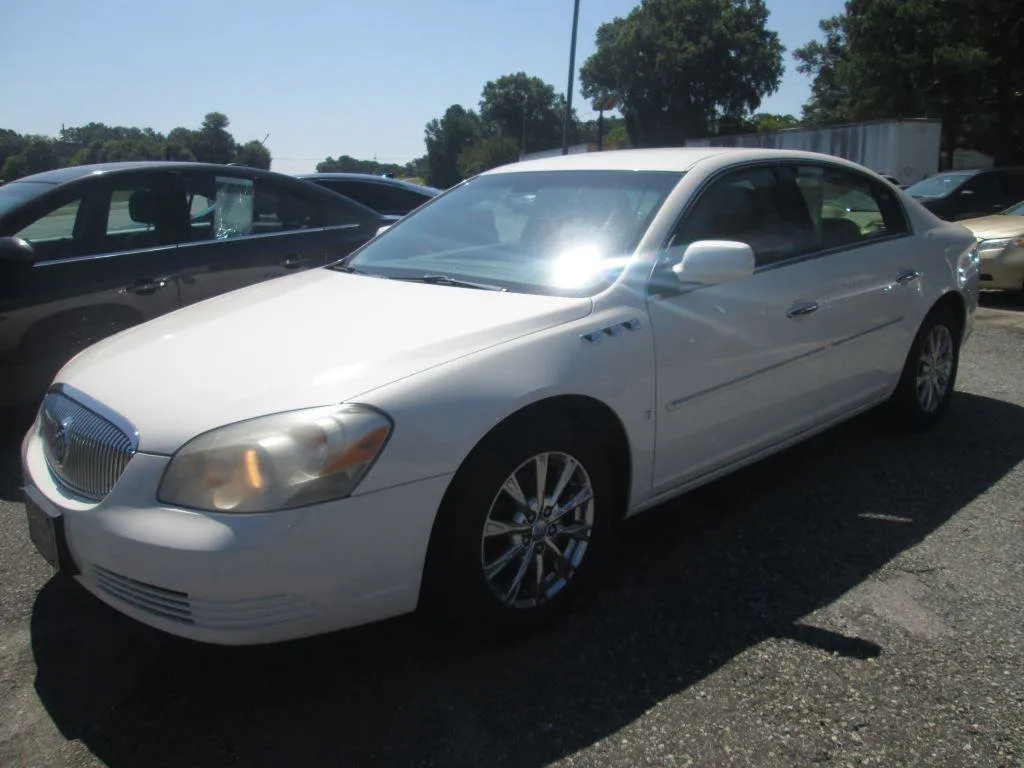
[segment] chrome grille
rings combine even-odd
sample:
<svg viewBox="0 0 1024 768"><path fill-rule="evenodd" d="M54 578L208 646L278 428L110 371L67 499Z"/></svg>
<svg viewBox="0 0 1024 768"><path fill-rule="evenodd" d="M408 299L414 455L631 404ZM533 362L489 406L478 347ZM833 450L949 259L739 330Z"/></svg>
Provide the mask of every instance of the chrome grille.
<svg viewBox="0 0 1024 768"><path fill-rule="evenodd" d="M137 449L137 434L130 424L80 393L74 393L74 400L66 389L47 393L41 408L39 427L44 454L50 470L60 483L79 494L98 501L110 492Z"/></svg>

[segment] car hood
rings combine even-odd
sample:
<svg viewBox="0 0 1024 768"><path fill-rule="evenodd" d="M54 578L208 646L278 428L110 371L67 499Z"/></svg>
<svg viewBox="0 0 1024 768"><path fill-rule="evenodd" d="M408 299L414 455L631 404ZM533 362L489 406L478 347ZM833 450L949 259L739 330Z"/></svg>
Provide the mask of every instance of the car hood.
<svg viewBox="0 0 1024 768"><path fill-rule="evenodd" d="M970 229L974 235L980 239L988 239L1008 237L1019 235L1024 235L1024 216L1001 215L990 216L961 220L957 223Z"/></svg>
<svg viewBox="0 0 1024 768"><path fill-rule="evenodd" d="M192 437L219 426L266 414L345 401L391 382L497 344L586 316L593 309L590 299L550 297L396 281L319 269L251 286L193 305L112 336L80 353L58 374L57 381L78 389L131 421L139 432L139 451L169 455Z"/></svg>

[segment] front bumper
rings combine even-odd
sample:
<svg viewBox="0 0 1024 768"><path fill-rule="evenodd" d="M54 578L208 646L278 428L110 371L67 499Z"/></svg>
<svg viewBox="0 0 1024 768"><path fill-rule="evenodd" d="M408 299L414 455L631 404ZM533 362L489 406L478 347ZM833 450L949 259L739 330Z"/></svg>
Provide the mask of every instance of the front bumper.
<svg viewBox="0 0 1024 768"><path fill-rule="evenodd" d="M436 477L316 506L265 514L224 515L168 507L156 500L156 489L170 458L140 453L133 456L111 493L98 504L75 497L56 483L46 465L40 441L32 429L22 444L27 497L48 515L60 518L77 579L91 593L121 612L158 629L196 640L221 644L257 644L297 638L350 627L410 612L416 607L427 546L436 513L451 476Z"/></svg>

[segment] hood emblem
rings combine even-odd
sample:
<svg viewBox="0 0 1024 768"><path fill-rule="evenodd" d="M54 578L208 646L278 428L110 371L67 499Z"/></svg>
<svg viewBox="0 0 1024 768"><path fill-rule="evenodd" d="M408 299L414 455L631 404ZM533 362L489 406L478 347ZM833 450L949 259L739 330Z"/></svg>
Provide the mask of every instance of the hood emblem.
<svg viewBox="0 0 1024 768"><path fill-rule="evenodd" d="M62 467L67 459L70 449L70 432L72 421L70 417L65 417L59 421L53 422L51 437L51 446L53 453L54 459L59 467Z"/></svg>

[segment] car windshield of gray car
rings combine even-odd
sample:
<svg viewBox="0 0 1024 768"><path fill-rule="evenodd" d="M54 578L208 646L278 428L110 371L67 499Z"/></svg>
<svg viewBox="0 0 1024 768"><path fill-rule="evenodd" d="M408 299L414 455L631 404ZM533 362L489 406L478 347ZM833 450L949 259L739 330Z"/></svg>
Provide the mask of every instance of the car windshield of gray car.
<svg viewBox="0 0 1024 768"><path fill-rule="evenodd" d="M336 267L345 271L409 280L442 274L447 280L433 282L453 287L498 286L509 291L567 296L590 296L608 286L622 271L652 220L683 174L655 171L536 171L483 175L459 186L394 225Z"/></svg>

